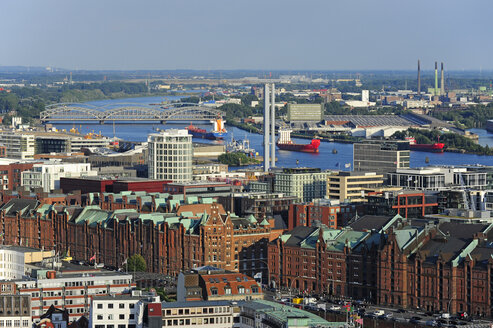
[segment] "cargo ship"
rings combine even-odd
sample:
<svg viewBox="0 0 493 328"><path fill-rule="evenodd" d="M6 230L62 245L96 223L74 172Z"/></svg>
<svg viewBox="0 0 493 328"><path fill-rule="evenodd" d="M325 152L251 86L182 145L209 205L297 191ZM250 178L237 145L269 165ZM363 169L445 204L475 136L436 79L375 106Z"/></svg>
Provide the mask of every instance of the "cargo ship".
<svg viewBox="0 0 493 328"><path fill-rule="evenodd" d="M288 129L279 129L279 136L278 140L276 144L279 149L282 150L294 151L312 153L318 153L319 151L318 149L320 145L320 139L312 139L311 143L307 144L296 144L291 140L290 135L292 131Z"/></svg>
<svg viewBox="0 0 493 328"><path fill-rule="evenodd" d="M408 140L410 144L410 150L419 151L430 152L439 153L443 153L444 151L445 144L443 143L439 143L439 142L431 144L417 144L415 138L413 137L406 137L406 140Z"/></svg>
<svg viewBox="0 0 493 328"><path fill-rule="evenodd" d="M209 132L204 129L199 128L194 126L191 124L186 128L192 136L192 137L211 140L222 140L226 137L227 133L226 129L224 127L224 123L221 118L213 121L214 126L213 130Z"/></svg>

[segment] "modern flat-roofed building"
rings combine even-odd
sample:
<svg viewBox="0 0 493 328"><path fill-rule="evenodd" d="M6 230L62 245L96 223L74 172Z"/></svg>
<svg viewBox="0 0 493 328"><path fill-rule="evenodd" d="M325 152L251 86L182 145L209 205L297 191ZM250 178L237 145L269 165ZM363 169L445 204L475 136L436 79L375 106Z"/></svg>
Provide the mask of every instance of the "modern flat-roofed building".
<svg viewBox="0 0 493 328"><path fill-rule="evenodd" d="M353 170L361 172L375 172L379 174L395 171L396 169L403 168L409 168L410 164L410 150L408 141L371 140L366 140L366 141L355 143L353 146Z"/></svg>
<svg viewBox="0 0 493 328"><path fill-rule="evenodd" d="M288 104L288 113L287 117L290 122L296 121L301 122L299 121L319 122L323 120L323 104Z"/></svg>
<svg viewBox="0 0 493 328"><path fill-rule="evenodd" d="M21 182L22 186L33 188L43 188L43 191L48 192L60 188L60 178L67 177L96 176L98 172L91 170L91 165L87 163L72 163L50 162L45 163L34 164L32 168L23 172L22 171Z"/></svg>
<svg viewBox="0 0 493 328"><path fill-rule="evenodd" d="M55 256L55 251L46 251L38 249L18 246L2 245L0 248L0 280L7 280L22 279L26 272L26 264L41 261L45 258Z"/></svg>
<svg viewBox="0 0 493 328"><path fill-rule="evenodd" d="M118 272L102 270L97 268L87 267L65 263L60 267L55 263L53 268L48 268L44 266L33 266L30 277L11 281L0 281L0 289L11 288L13 293L30 296L32 310L31 314L33 321L37 322L50 306L53 305L58 308L68 309L70 320L72 321L89 312L89 308L93 297L102 295L127 293L136 286L132 281L132 275Z"/></svg>
<svg viewBox="0 0 493 328"><path fill-rule="evenodd" d="M423 168L408 168L398 169L388 173L387 185L392 186L401 187L406 189L419 190L439 191L454 187L458 188L485 189L487 185L487 170L464 167L425 167Z"/></svg>
<svg viewBox="0 0 493 328"><path fill-rule="evenodd" d="M6 157L12 158L25 159L33 159L35 152L35 139L33 135L18 133L6 132L2 132L0 135L0 143L6 147Z"/></svg>
<svg viewBox="0 0 493 328"><path fill-rule="evenodd" d="M109 326L116 328L120 327L131 328L143 327L145 310L149 308L149 304L157 304L159 309L158 314L161 318L161 304L158 296L153 293L145 293L135 290L131 294L119 295L94 296L90 307L89 322L89 327L98 328L105 328ZM150 309L154 309L154 306L150 306ZM147 324L146 327L152 327Z"/></svg>
<svg viewBox="0 0 493 328"><path fill-rule="evenodd" d="M231 184L219 182L201 181L193 181L189 182L183 182L179 183L175 182L170 182L164 186L164 192L171 194L180 194L185 197L190 196L194 196L211 197L216 198L220 196L229 196L233 190Z"/></svg>
<svg viewBox="0 0 493 328"><path fill-rule="evenodd" d="M169 129L160 133L150 134L148 137L148 170L150 179L166 180L170 180L174 182L187 182L192 180L192 158L193 154L192 143L192 136L185 130Z"/></svg>
<svg viewBox="0 0 493 328"><path fill-rule="evenodd" d="M423 192L406 190L408 191L389 192L385 192L378 194L368 196L368 203L367 207L369 215L387 216L399 214L401 216L405 218L420 218L425 216L425 215L438 213L438 192Z"/></svg>
<svg viewBox="0 0 493 328"><path fill-rule="evenodd" d="M310 201L313 199L323 198L326 196L327 188L327 183L330 172L322 170L318 168L286 168L279 172L275 172L274 192L298 197L299 200L305 202Z"/></svg>
<svg viewBox="0 0 493 328"><path fill-rule="evenodd" d="M342 202L346 200L351 201L366 201L365 195L376 190L381 189L384 181L384 177L383 174L377 174L374 172L355 172L341 171L328 177L328 187L327 196L332 199L337 199Z"/></svg>
<svg viewBox="0 0 493 328"><path fill-rule="evenodd" d="M232 303L227 301L193 301L179 302L162 302L162 311L163 327L191 327L204 328L208 327L227 328L233 327L234 307Z"/></svg>

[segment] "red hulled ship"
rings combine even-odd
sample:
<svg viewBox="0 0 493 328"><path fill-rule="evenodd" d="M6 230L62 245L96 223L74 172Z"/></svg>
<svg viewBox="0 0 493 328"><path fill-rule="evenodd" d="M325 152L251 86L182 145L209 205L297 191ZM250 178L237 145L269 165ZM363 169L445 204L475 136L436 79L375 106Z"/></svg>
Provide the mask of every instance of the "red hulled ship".
<svg viewBox="0 0 493 328"><path fill-rule="evenodd" d="M312 139L311 144L297 144L292 141L290 137L291 130L285 129L279 129L279 136L278 140L276 144L279 149L283 150L303 152L312 153L317 153L320 151L318 150L320 143L320 139Z"/></svg>
<svg viewBox="0 0 493 328"><path fill-rule="evenodd" d="M406 137L406 140L408 140L410 144L410 150L419 151L430 152L439 153L443 153L445 144L443 143L423 144L417 144L415 138L413 137Z"/></svg>

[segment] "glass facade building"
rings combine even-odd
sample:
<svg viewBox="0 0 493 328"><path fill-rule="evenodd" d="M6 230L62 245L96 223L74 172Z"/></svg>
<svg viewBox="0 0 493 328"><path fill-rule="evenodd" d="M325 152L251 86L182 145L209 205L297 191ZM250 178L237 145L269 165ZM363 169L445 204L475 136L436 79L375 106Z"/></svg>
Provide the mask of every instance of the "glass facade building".
<svg viewBox="0 0 493 328"><path fill-rule="evenodd" d="M367 172L385 173L394 171L399 168L410 168L410 158L409 141L372 140L371 140L353 144L353 167L354 171Z"/></svg>

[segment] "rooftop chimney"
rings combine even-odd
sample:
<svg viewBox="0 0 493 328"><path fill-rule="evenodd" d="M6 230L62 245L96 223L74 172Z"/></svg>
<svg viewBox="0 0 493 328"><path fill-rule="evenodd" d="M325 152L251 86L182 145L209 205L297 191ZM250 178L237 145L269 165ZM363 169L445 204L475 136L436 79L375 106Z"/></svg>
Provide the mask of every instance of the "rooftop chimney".
<svg viewBox="0 0 493 328"><path fill-rule="evenodd" d="M444 65L442 61L441 63L441 82L440 86L441 86L440 94L443 95L445 94L444 77Z"/></svg>
<svg viewBox="0 0 493 328"><path fill-rule="evenodd" d="M435 96L438 95L438 66L436 61L435 64L435 83L434 94Z"/></svg>

